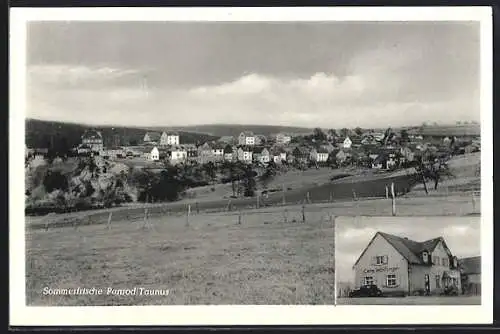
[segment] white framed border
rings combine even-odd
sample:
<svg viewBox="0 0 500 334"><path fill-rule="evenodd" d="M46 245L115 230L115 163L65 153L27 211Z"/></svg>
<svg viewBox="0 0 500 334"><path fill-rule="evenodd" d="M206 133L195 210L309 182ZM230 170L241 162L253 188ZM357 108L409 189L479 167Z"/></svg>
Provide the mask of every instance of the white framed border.
<svg viewBox="0 0 500 334"><path fill-rule="evenodd" d="M216 325L345 325L408 324L469 324L492 323L493 313L493 144L492 111L492 12L490 7L305 7L283 8L123 8L10 8L10 65L9 160L9 197L10 309L10 326L119 325L189 325L193 326ZM481 65L480 69L481 85L481 245L482 267L482 304L478 306L271 306L182 306L56 307L29 307L25 305L24 159L25 124L26 52L26 22L31 21L74 21L295 21L479 21L481 38Z"/></svg>

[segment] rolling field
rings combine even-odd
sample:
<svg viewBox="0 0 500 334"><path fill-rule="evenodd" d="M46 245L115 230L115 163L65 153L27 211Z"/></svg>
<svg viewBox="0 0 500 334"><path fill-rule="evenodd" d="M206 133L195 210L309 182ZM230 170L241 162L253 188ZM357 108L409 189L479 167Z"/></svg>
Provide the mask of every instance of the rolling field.
<svg viewBox="0 0 500 334"><path fill-rule="evenodd" d="M192 215L187 226L185 217L167 216L149 218L150 225L144 225L143 220L127 221L113 221L110 230L105 225L83 226L76 229L68 227L26 232L26 274L27 304L60 306L75 305L132 305L257 304L334 304L334 223L325 212L307 212L306 224L302 223L302 212L290 210L285 224L282 212L253 214L244 211L240 225L236 214L214 214ZM105 294L108 287L115 289L131 289L135 287L151 289L169 289L169 296L118 296ZM52 289L73 288L100 288L104 290L104 295L64 296L42 294L45 287Z"/></svg>
<svg viewBox="0 0 500 334"><path fill-rule="evenodd" d="M407 297L386 297L380 298L376 297L370 298L337 298L337 305L481 305L481 296L424 296L426 297L411 296Z"/></svg>

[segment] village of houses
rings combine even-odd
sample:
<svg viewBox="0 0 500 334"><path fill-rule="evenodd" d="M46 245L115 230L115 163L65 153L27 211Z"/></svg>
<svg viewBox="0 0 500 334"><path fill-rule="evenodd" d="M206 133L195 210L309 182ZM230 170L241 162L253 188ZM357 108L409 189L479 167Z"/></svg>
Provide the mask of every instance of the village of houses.
<svg viewBox="0 0 500 334"><path fill-rule="evenodd" d="M336 167L353 165L382 170L390 170L407 165L429 150L439 155L446 155L450 153L450 143L459 144L455 154L471 153L480 151L479 131L470 131L470 127L464 127L465 131L458 127L451 128L449 132L437 131L430 129L411 129L406 132L407 139L402 140L401 133L390 132L393 136L388 136L383 132L366 131L361 133L352 131L341 137L334 130L323 133L324 138L317 140L311 136L298 135L283 133L267 136L255 134L250 131L242 131L238 137L222 136L218 140L202 143L198 145L185 143L178 132L145 132L141 145L133 146L108 145L98 130L90 129L84 132L81 137L81 144L73 150L78 155L95 154L111 160L121 160L133 162L139 167L153 166L159 162L165 161L174 164L195 162L201 164L210 162L237 161L265 166L272 161L277 164L298 164L304 168L313 165L317 167ZM26 148L26 156L36 160L44 160L48 148ZM115 142L120 143L120 138L116 138Z"/></svg>

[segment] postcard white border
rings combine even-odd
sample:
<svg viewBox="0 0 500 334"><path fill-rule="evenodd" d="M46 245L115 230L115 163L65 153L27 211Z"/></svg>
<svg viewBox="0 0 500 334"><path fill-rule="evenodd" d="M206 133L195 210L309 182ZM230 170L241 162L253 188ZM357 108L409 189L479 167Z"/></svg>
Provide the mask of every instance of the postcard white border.
<svg viewBox="0 0 500 334"><path fill-rule="evenodd" d="M278 8L200 8L10 8L10 51L9 176L10 204L9 208L10 246L10 326L109 325L316 325L411 324L459 324L492 323L493 306L493 154L492 101L492 12L490 7L325 7ZM25 244L24 215L24 158L20 143L24 143L26 68L26 21L49 21L220 21L481 21L481 137L482 143L481 169L481 195L482 301L481 306L383 306L385 312L381 312L381 306L160 306L108 307L29 307L25 305Z"/></svg>

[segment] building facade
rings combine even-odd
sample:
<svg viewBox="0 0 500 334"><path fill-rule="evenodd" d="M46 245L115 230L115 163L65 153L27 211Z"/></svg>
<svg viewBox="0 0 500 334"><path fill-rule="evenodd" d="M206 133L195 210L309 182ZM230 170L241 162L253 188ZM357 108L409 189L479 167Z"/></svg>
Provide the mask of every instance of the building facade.
<svg viewBox="0 0 500 334"><path fill-rule="evenodd" d="M176 145L180 145L180 137L178 133L169 133L163 132L160 138L160 145L165 146L169 146L169 145L173 146Z"/></svg>
<svg viewBox="0 0 500 334"><path fill-rule="evenodd" d="M250 131L244 131L239 135L238 140L238 145L255 145L256 141L255 135Z"/></svg>
<svg viewBox="0 0 500 334"><path fill-rule="evenodd" d="M374 284L387 295L406 295L427 294L432 295L442 293L445 288L453 286L461 292L461 279L457 258L451 252L442 237L420 242L380 232L377 232L356 262L353 267L355 279L354 284L357 289L361 286Z"/></svg>
<svg viewBox="0 0 500 334"><path fill-rule="evenodd" d="M99 152L103 150L103 138L100 132L96 130L92 129L93 130L89 130L85 131L81 138L82 139L81 146L84 147L89 147L91 152Z"/></svg>
<svg viewBox="0 0 500 334"><path fill-rule="evenodd" d="M281 145L286 145L290 143L291 141L291 136L283 133L280 133L276 135L276 144Z"/></svg>

